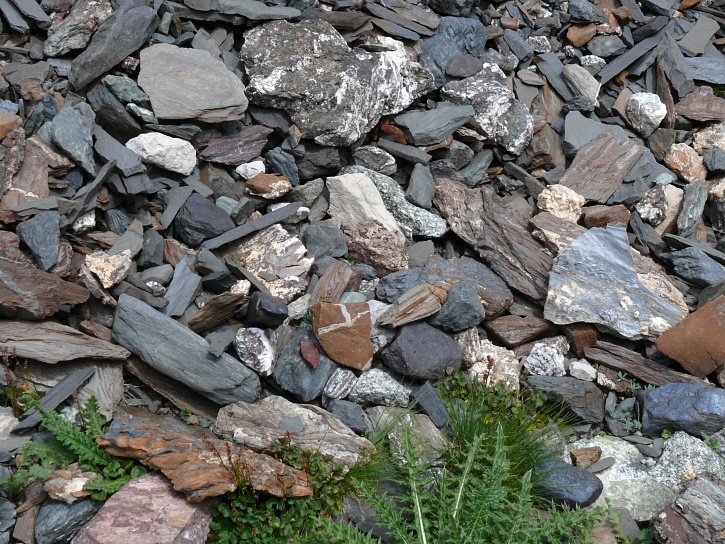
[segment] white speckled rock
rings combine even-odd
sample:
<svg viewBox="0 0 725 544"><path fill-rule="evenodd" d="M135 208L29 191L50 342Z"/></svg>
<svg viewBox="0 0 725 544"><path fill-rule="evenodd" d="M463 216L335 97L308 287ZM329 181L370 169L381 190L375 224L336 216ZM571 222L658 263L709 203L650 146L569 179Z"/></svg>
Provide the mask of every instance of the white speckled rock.
<svg viewBox="0 0 725 544"><path fill-rule="evenodd" d="M581 215L583 206L586 202L584 198L573 190L565 186L559 184L555 184L544 189L539 195L537 204L541 211L545 211L565 220L576 223Z"/></svg>
<svg viewBox="0 0 725 544"><path fill-rule="evenodd" d="M542 343L536 343L524 362L524 366L531 374L549 376L564 376L566 373L564 356L556 347Z"/></svg>
<svg viewBox="0 0 725 544"><path fill-rule="evenodd" d="M488 386L501 382L505 384L508 390L518 390L521 365L514 352L502 347L494 345L490 340L480 340L476 327L454 335L454 338L462 349L463 353L463 366L468 367L468 374L470 378L480 381Z"/></svg>
<svg viewBox="0 0 725 544"><path fill-rule="evenodd" d="M196 165L196 152L193 146L188 141L158 133L145 133L126 141L126 147L137 154L142 161L184 175L190 175Z"/></svg>
<svg viewBox="0 0 725 544"><path fill-rule="evenodd" d="M236 167L235 172L244 179L247 180L252 178L259 174L265 173L265 166L263 161L260 160L242 164Z"/></svg>
<svg viewBox="0 0 725 544"><path fill-rule="evenodd" d="M646 137L650 136L667 114L667 109L664 103L660 99L658 95L650 93L636 93L631 96L627 102L626 109L627 116L632 124L633 128Z"/></svg>
<svg viewBox="0 0 725 544"><path fill-rule="evenodd" d="M233 343L235 349L240 359L245 365L264 377L271 375L274 371L275 363L275 351L270 341L263 330L256 328L240 328Z"/></svg>
<svg viewBox="0 0 725 544"><path fill-rule="evenodd" d="M373 406L377 405L406 407L409 402L409 396L411 391L411 387L404 385L395 378L392 373L383 369L373 369L362 374L348 396L347 400L366 406Z"/></svg>

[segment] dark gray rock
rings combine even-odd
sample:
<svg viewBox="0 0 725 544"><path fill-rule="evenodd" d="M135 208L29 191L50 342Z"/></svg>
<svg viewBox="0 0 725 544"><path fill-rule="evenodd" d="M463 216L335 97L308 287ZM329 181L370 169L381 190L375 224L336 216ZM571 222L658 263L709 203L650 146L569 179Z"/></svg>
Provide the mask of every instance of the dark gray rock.
<svg viewBox="0 0 725 544"><path fill-rule="evenodd" d="M297 165L293 156L287 153L278 147L271 150L267 153L266 159L270 166L269 172L277 173L287 178L294 187L298 186L300 182Z"/></svg>
<svg viewBox="0 0 725 544"><path fill-rule="evenodd" d="M658 62L662 67L668 79L677 92L680 97L683 97L696 87L689 73L689 69L685 63L685 59L678 45L674 35L669 31L665 31L665 36L662 42L664 48L658 58Z"/></svg>
<svg viewBox="0 0 725 544"><path fill-rule="evenodd" d="M427 166L420 164L416 164L413 168L413 170L408 181L408 186L405 192L405 198L410 202L422 208L429 209L433 204L433 197L435 194L435 184L433 180L433 176Z"/></svg>
<svg viewBox="0 0 725 544"><path fill-rule="evenodd" d="M611 224L606 228L593 228L575 239L556 259L550 273L548 291L544 312L545 318L553 323L560 325L584 322L607 328L626 338L635 339L643 337L652 338L657 337L683 318L683 312L665 299L646 288L637 277L634 262L631 254L625 226L620 224Z"/></svg>
<svg viewBox="0 0 725 544"><path fill-rule="evenodd" d="M582 508L593 504L603 491L603 484L598 477L585 470L569 464L558 458L550 458L535 467L533 479L536 487L543 498L550 500L557 504L565 505L571 508Z"/></svg>
<svg viewBox="0 0 725 544"><path fill-rule="evenodd" d="M428 260L435 252L435 244L430 240L424 240L426 241L417 242L405 248L408 256L408 261L409 267L423 267L427 264Z"/></svg>
<svg viewBox="0 0 725 544"><path fill-rule="evenodd" d="M116 167L121 174L125 176L130 176L147 171L137 154L123 145L99 126L95 126L93 133L95 140L94 149L99 156L106 162L112 160L116 160Z"/></svg>
<svg viewBox="0 0 725 544"><path fill-rule="evenodd" d="M172 280L164 297L169 303L163 310L164 314L171 317L178 317L183 315L191 302L198 294L201 282L201 278L190 269L186 261L182 260L176 265Z"/></svg>
<svg viewBox="0 0 725 544"><path fill-rule="evenodd" d="M179 381L213 401L223 405L239 401L253 402L258 398L261 386L258 375L227 353L217 357L209 353L206 340L175 320L160 313L141 301L127 295L120 295L113 325L113 337L116 342L130 350L157 371Z"/></svg>
<svg viewBox="0 0 725 544"><path fill-rule="evenodd" d="M348 252L347 243L347 238L340 228L331 221L322 221L312 223L306 228L304 242L309 256L314 256L316 259L324 256L337 257L341 257Z"/></svg>
<svg viewBox="0 0 725 544"><path fill-rule="evenodd" d="M151 104L149 96L138 86L134 80L124 75L109 75L103 78L103 83L114 95L118 100L124 103L134 103L142 107L149 109L151 108ZM150 130L157 131L156 127Z"/></svg>
<svg viewBox="0 0 725 544"><path fill-rule="evenodd" d="M707 201L710 182L706 180L699 180L685 185L684 194L682 204L682 209L677 219L678 234L683 237L687 237L693 234L697 229L700 224L705 205Z"/></svg>
<svg viewBox="0 0 725 544"><path fill-rule="evenodd" d="M333 399L329 402L326 409L339 420L359 435L364 435L368 429L364 419L364 413L363 408L359 405L350 401Z"/></svg>
<svg viewBox="0 0 725 544"><path fill-rule="evenodd" d="M587 423L601 423L605 417L604 404L605 398L601 390L591 382L587 382L570 377L528 376L521 381L522 385L526 388L546 394L547 398L556 403L561 403L579 419Z"/></svg>
<svg viewBox="0 0 725 544"><path fill-rule="evenodd" d="M725 173L725 149L716 148L707 152L703 157L704 164L710 173L719 174Z"/></svg>
<svg viewBox="0 0 725 544"><path fill-rule="evenodd" d="M594 5L587 0L572 0L569 4L568 13L573 20L579 22L590 22L598 24L603 24L608 22L608 19L606 15Z"/></svg>
<svg viewBox="0 0 725 544"><path fill-rule="evenodd" d="M141 128L137 122L129 113L121 102L107 89L105 85L102 84L95 87L87 93L87 99L96 114L96 122L115 138L125 144L128 140L141 134Z"/></svg>
<svg viewBox="0 0 725 544"><path fill-rule="evenodd" d="M72 61L69 79L74 89L80 89L118 64L126 57L140 48L149 38L158 24L159 20L154 9L144 6L127 5L119 8L98 28L85 51Z"/></svg>
<svg viewBox="0 0 725 544"><path fill-rule="evenodd" d="M461 169L458 173L463 183L469 187L473 188L488 180L487 170L493 160L493 151L485 148L482 152L476 153L468 165Z"/></svg>
<svg viewBox="0 0 725 544"><path fill-rule="evenodd" d="M725 281L725 267L712 259L703 252L695 248L687 248L671 252L671 258L675 273L680 277L693 284L704 287L716 284Z"/></svg>
<svg viewBox="0 0 725 544"><path fill-rule="evenodd" d="M675 142L675 133L674 129L660 128L656 130L649 136L648 141L649 149L653 154L657 161L663 161L665 156L671 147Z"/></svg>
<svg viewBox="0 0 725 544"><path fill-rule="evenodd" d="M618 55L624 52L627 48L620 38L611 34L610 36L597 36L593 38L586 44L591 54L604 58Z"/></svg>
<svg viewBox="0 0 725 544"><path fill-rule="evenodd" d="M75 106L63 108L55 117L50 126L50 135L53 143L59 148L74 162L90 175L95 175L96 169L93 154L93 139L92 135L94 127L95 115L91 107L84 103L80 103Z"/></svg>
<svg viewBox="0 0 725 544"><path fill-rule="evenodd" d="M396 158L415 164L427 164L432 160L432 156L427 153L423 150L417 147L401 144L390 140L380 139L377 143L378 146Z"/></svg>
<svg viewBox="0 0 725 544"><path fill-rule="evenodd" d="M190 141L195 139L201 132L201 130L198 126L189 124L173 125L149 124L144 126L150 131L159 132L174 137Z"/></svg>
<svg viewBox="0 0 725 544"><path fill-rule="evenodd" d="M36 521L34 538L38 544L66 544L70 542L86 523L90 521L103 504L103 502L89 499L80 500L70 505L59 501L47 499L42 505Z"/></svg>
<svg viewBox="0 0 725 544"><path fill-rule="evenodd" d="M427 282L421 268L412 268L410 269L391 273L381 278L376 288L376 296L379 300L390 303L394 303L400 296L414 287Z"/></svg>
<svg viewBox="0 0 725 544"><path fill-rule="evenodd" d="M456 54L449 61L445 68L445 74L452 77L458 77L463 78L472 76L479 72L483 67L483 63L479 58L463 54Z"/></svg>
<svg viewBox="0 0 725 544"><path fill-rule="evenodd" d="M668 16L672 15L676 5L678 4L677 0L642 0L641 4L655 13L659 15Z"/></svg>
<svg viewBox="0 0 725 544"><path fill-rule="evenodd" d="M474 3L476 3L472 0L430 0L429 6L437 12L447 15L466 17L470 13Z"/></svg>
<svg viewBox="0 0 725 544"><path fill-rule="evenodd" d="M428 416L436 427L443 428L450 419L450 415L447 409L440 399L435 389L431 385L427 380L423 385L413 388L410 394L410 406Z"/></svg>
<svg viewBox="0 0 725 544"><path fill-rule="evenodd" d="M223 261L222 261L211 252L205 248L201 248L197 253L196 264L196 268L199 274L203 275L202 283L205 290L215 293L220 294L229 290L238 280Z"/></svg>
<svg viewBox="0 0 725 544"><path fill-rule="evenodd" d="M175 232L183 242L192 247L196 247L205 240L214 238L234 228L235 224L228 214L221 208L197 193L192 193L174 219Z"/></svg>
<svg viewBox="0 0 725 544"><path fill-rule="evenodd" d="M395 118L395 123L403 128L407 138L412 145L425 146L437 144L452 134L455 130L469 121L475 116L475 110L469 105L451 107L442 107L425 111L415 111L402 114Z"/></svg>
<svg viewBox="0 0 725 544"><path fill-rule="evenodd" d="M148 268L162 265L164 253L164 239L155 229L149 229L144 232L143 239L143 246L136 261L139 268Z"/></svg>
<svg viewBox="0 0 725 544"><path fill-rule="evenodd" d="M312 142L304 142L305 154L297 160L297 168L300 181L305 181L336 174L346 163L343 150L337 147L324 146L320 146Z"/></svg>
<svg viewBox="0 0 725 544"><path fill-rule="evenodd" d="M684 58L684 64L689 78L719 85L725 84L725 59L721 58L698 57Z"/></svg>
<svg viewBox="0 0 725 544"><path fill-rule="evenodd" d="M725 390L718 388L709 388L692 384L680 383L668 383L660 387L647 391L640 391L637 397L642 406L642 430L646 435L654 437L660 436L663 430L678 431L683 431L699 438L705 433L711 435L725 428Z"/></svg>
<svg viewBox="0 0 725 544"><path fill-rule="evenodd" d="M57 210L47 210L39 213L32 218L21 222L16 229L16 233L32 252L37 264L40 269L47 271L58 263L60 236L60 216Z"/></svg>
<svg viewBox="0 0 725 544"><path fill-rule="evenodd" d="M534 53L533 49L529 43L516 31L508 29L505 29L503 35L504 40L511 50L521 62L525 62L529 60L533 57Z"/></svg>
<svg viewBox="0 0 725 544"><path fill-rule="evenodd" d="M143 227L142 223L138 218L131 222L131 223L127 229L108 251L108 255L115 255L127 250L130 251L131 257L134 258L141 250L143 246Z"/></svg>
<svg viewBox="0 0 725 544"><path fill-rule="evenodd" d="M485 311L476 288L469 283L461 282L451 287L447 298L440 311L429 320L430 325L448 332L458 332L478 325L485 317Z"/></svg>
<svg viewBox="0 0 725 544"><path fill-rule="evenodd" d="M600 122L586 117L577 111L572 111L565 117L563 150L567 157L573 157L577 154L579 150L596 137L605 132L612 132L621 139L627 139L627 135L623 128L614 125L606 125Z"/></svg>
<svg viewBox="0 0 725 544"><path fill-rule="evenodd" d="M31 81L43 83L50 77L52 66L46 62L42 61L40 62L27 64L14 62L7 63L3 71L2 77L17 91L19 92L22 86Z"/></svg>
<svg viewBox="0 0 725 544"><path fill-rule="evenodd" d="M446 72L446 68L449 62L455 55L464 54L476 57L480 56L484 51L488 35L486 28L479 20L454 17L442 17L436 34L432 37L421 40L420 45L422 52L420 59L421 64L427 68L433 74L436 87L440 87L452 79Z"/></svg>
<svg viewBox="0 0 725 544"><path fill-rule="evenodd" d="M462 357L461 349L451 337L429 325L425 323L413 323L402 327L393 343L381 353L384 364L393 370L407 376L420 380L439 379L445 376L449 369L456 371L460 368Z"/></svg>
<svg viewBox="0 0 725 544"><path fill-rule="evenodd" d="M323 350L315 337L311 326L303 323L293 331L289 339L283 346L277 361L274 373L274 378L277 384L284 390L294 395L303 402L308 402L320 396L331 375L338 366L324 354ZM303 337L313 343L320 353L320 362L314 370L301 355L300 347Z"/></svg>
<svg viewBox="0 0 725 544"><path fill-rule="evenodd" d="M300 16L301 12L294 8L289 8L284 6L268 5L262 2L255 0L218 0L218 12L230 15L240 15L250 20L259 21L278 19L296 18Z"/></svg>
<svg viewBox="0 0 725 544"><path fill-rule="evenodd" d="M257 291L252 294L250 298L246 318L246 322L247 326L265 329L275 329L281 325L288 317L288 311L287 306L283 299Z"/></svg>

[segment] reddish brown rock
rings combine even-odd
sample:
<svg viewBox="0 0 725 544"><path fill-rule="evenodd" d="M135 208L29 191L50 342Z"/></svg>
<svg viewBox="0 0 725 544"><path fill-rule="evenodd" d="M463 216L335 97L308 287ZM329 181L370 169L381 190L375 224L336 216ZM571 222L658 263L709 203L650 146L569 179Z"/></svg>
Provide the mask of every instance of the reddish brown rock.
<svg viewBox="0 0 725 544"><path fill-rule="evenodd" d="M292 190L292 185L286 177L273 174L259 174L248 180L245 186L245 191L250 194L270 200L274 200L280 198Z"/></svg>
<svg viewBox="0 0 725 544"><path fill-rule="evenodd" d="M555 331L555 327L548 321L532 316L518 317L520 316L508 315L484 323L484 327L495 337L508 347L514 347L530 341L547 332Z"/></svg>
<svg viewBox="0 0 725 544"><path fill-rule="evenodd" d="M693 148L684 143L680 143L672 146L665 156L664 160L664 164L686 181L693 182L707 178L707 171L702 158Z"/></svg>
<svg viewBox="0 0 725 544"><path fill-rule="evenodd" d="M573 47L581 47L587 43L597 34L597 30L595 24L590 24L586 25L572 25L567 32L567 38Z"/></svg>
<svg viewBox="0 0 725 544"><path fill-rule="evenodd" d="M582 219L583 223L586 228L601 227L606 227L607 224L614 222L622 223L628 225L630 217L630 211L623 205L619 204L614 206L598 205L586 207L582 209Z"/></svg>
<svg viewBox="0 0 725 544"><path fill-rule="evenodd" d="M601 333L593 325L586 323L577 323L560 326L569 341L572 351L579 357L584 357L584 350L594 345L599 340Z"/></svg>
<svg viewBox="0 0 725 544"><path fill-rule="evenodd" d="M343 304L317 303L311 309L313 317L313 330L325 353L332 359L346 367L362 370L366 370L371 366L374 350L370 336L372 325L369 305L364 302Z"/></svg>
<svg viewBox="0 0 725 544"><path fill-rule="evenodd" d="M315 345L307 337L302 337L300 344L300 352L302 356L309 365L314 369L318 368L320 360L320 355L319 351Z"/></svg>
<svg viewBox="0 0 725 544"><path fill-rule="evenodd" d="M725 363L725 296L721 296L691 314L660 336L655 343L657 348L666 355L678 362L686 371L695 376L702 378L713 372Z"/></svg>
<svg viewBox="0 0 725 544"><path fill-rule="evenodd" d="M10 132L22 124L19 116L11 114L5 113L0 113L0 140L4 139Z"/></svg>
<svg viewBox="0 0 725 544"><path fill-rule="evenodd" d="M693 120L704 121L725 120L725 99L715 96L711 87L703 86L696 89L688 94L676 104L675 110L678 114Z"/></svg>
<svg viewBox="0 0 725 544"><path fill-rule="evenodd" d="M597 445L592 447L588 447L571 450L571 454L574 458L576 466L583 469L586 469L601 458L602 452L601 448Z"/></svg>
<svg viewBox="0 0 725 544"><path fill-rule="evenodd" d="M347 238L349 254L355 262L373 266L380 277L398 271L408 269L408 256L405 250L404 239L398 234L387 229L379 222L373 221L352 226L344 225L342 229Z"/></svg>
<svg viewBox="0 0 725 544"><path fill-rule="evenodd" d="M206 540L211 520L211 516L205 505L190 505L181 494L174 491L172 484L159 474L148 474L132 480L119 491L107 500L101 509L73 540L74 544L166 544L174 543L193 544L203 544Z"/></svg>
<svg viewBox="0 0 725 544"><path fill-rule="evenodd" d="M360 286L362 274L359 270L353 268L344 262L338 261L329 266L315 286L310 298L310 307L319 302L337 303L342 295L345 291L357 291Z"/></svg>

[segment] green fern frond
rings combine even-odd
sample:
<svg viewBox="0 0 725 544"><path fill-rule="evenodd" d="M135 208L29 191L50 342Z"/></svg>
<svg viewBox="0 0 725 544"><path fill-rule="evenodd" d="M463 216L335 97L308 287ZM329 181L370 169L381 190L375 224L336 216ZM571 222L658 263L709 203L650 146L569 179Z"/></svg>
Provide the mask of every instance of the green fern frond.
<svg viewBox="0 0 725 544"><path fill-rule="evenodd" d="M88 490L93 492L91 497L96 500L104 500L109 496L117 492L127 483L131 480L131 476L127 475L113 480L101 478L96 478L88 480L83 487L84 490Z"/></svg>
<svg viewBox="0 0 725 544"><path fill-rule="evenodd" d="M304 544L379 544L381 540L373 538L370 534L365 534L361 532L352 525L345 522L334 521L328 518L324 518L320 520L319 527L320 533L308 539Z"/></svg>
<svg viewBox="0 0 725 544"><path fill-rule="evenodd" d="M82 465L87 465L93 472L100 472L100 467L108 466L115 461L112 457L96 444L95 440L83 433L83 431L73 424L63 419L60 415L55 412L47 412L41 410L41 417L46 428L51 431L56 439L77 456Z"/></svg>
<svg viewBox="0 0 725 544"><path fill-rule="evenodd" d="M101 437L105 432L104 427L106 424L106 419L100 412L100 407L95 396L91 396L87 403L85 408L81 413L86 429L86 434L94 440Z"/></svg>
<svg viewBox="0 0 725 544"><path fill-rule="evenodd" d="M45 467L57 466L63 468L74 462L75 458L72 452L57 440L52 439L47 442L29 442L18 448L17 453L22 456L22 462L18 465L19 467L30 466L38 464Z"/></svg>

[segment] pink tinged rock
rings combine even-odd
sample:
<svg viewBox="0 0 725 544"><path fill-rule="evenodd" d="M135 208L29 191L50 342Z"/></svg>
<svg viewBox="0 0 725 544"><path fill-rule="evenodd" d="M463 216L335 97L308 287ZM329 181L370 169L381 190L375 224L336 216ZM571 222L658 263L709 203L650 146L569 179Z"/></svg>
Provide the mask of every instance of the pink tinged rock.
<svg viewBox="0 0 725 544"><path fill-rule="evenodd" d="M301 355L310 366L314 369L318 367L320 360L320 355L318 350L310 340L306 338L302 338L300 347Z"/></svg>
<svg viewBox="0 0 725 544"><path fill-rule="evenodd" d="M108 500L96 515L73 540L73 544L200 544L206 542L211 517L205 505L188 503L183 495L174 491L171 483L159 474L149 474L132 480Z"/></svg>

